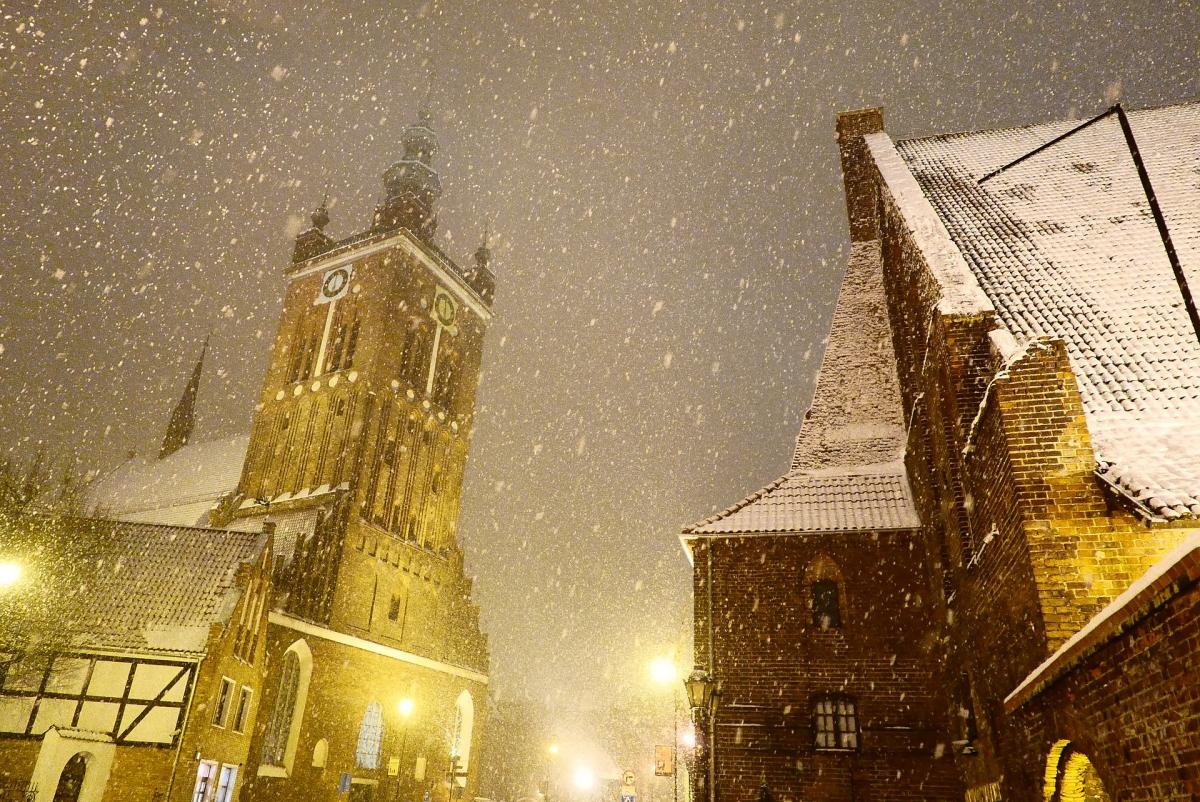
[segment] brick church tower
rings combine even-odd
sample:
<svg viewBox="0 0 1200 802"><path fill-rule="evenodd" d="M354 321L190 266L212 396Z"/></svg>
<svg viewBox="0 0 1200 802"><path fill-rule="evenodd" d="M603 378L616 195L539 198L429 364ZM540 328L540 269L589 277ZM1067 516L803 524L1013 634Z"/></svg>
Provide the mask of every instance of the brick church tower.
<svg viewBox="0 0 1200 802"><path fill-rule="evenodd" d="M488 654L455 535L485 332L491 317L494 282L486 239L467 268L459 265L433 243L441 185L433 163L439 146L426 108L403 133L404 156L384 172L385 197L367 230L338 241L324 233L330 218L323 202L295 242L283 306L238 488L217 513L217 522L232 528L272 528L281 565L268 643L268 677L254 741L242 799L331 798L348 791L351 799L471 796L474 784L475 709L486 691Z"/></svg>

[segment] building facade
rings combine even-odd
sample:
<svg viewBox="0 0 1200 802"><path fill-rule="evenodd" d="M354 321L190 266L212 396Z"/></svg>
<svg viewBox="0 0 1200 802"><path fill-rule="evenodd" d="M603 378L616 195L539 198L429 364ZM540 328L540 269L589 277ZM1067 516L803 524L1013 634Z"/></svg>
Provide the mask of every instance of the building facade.
<svg viewBox="0 0 1200 802"><path fill-rule="evenodd" d="M331 220L323 204L312 216L312 226L298 235L286 275L283 308L249 436L192 444L189 418L199 380L198 365L157 458L135 458L98 482L89 501L92 511L135 520L161 520L238 531L273 531L275 592L265 637L265 677L247 760L238 768L237 800L450 800L474 796L488 676L488 654L456 530L485 333L490 322L494 283L486 240L468 267L460 266L434 243L441 185L433 163L439 146L426 109L402 137L404 155L384 173L385 198L363 231L337 241L325 232ZM198 789L207 775L203 755L187 754L177 771Z"/></svg>
<svg viewBox="0 0 1200 802"><path fill-rule="evenodd" d="M53 626L5 640L0 657L0 799L16 802L97 802L108 799L191 801L197 798L232 801L248 760L253 727L263 690L272 561L269 534L81 519L48 523L79 542L71 557L84 567L76 574L49 561L24 581L44 588L10 588L3 596L4 614L29 614L31 595L42 591L54 597ZM194 764L195 778L179 769Z"/></svg>
<svg viewBox="0 0 1200 802"><path fill-rule="evenodd" d="M867 792L859 782L817 794L821 799L962 798L970 801L1188 799L1200 794L1200 704L1189 674L1200 659L1194 604L1200 539L1200 338L1187 312L1187 279L1200 286L1195 152L1200 139L1200 106L1191 104L1109 116L1024 159L1076 126L1077 122L895 142L885 134L878 109L841 115L838 126L851 230L852 256L813 404L800 438L818 458L807 476L840 468L840 454L807 434L822 426L823 385L830 376L861 387L870 369L839 352L842 305L855 291L854 254L867 247L880 268L882 316L862 308L852 315L863 328L882 319L888 334L876 350L894 366L902 432L899 456L917 526L907 530L908 584L869 575L869 566L896 567L894 535L854 539L839 531L835 537L861 565L845 594L885 602L899 586L920 608L909 630L900 614L874 619L880 637L895 629L930 647L916 673L869 679L874 695L909 700L909 681L925 689L933 748L919 753L926 766L952 766L958 787L931 793L917 774L897 774L887 791ZM801 630L808 611L782 603L748 616L720 585L740 548L742 564L759 566L741 578L742 596L792 595L826 609L835 595L810 580L795 521L827 517L830 496L801 487L812 482L794 466L790 475L746 502L746 508L792 506L786 516L758 514L752 534L737 509L685 531L696 565L697 644L714 621L715 659L697 654L723 685L714 738L718 798L746 799L759 778L780 798L813 798L803 777L812 757L769 731L767 754L796 757L792 776L748 755L744 742L725 734L743 719L741 688L750 669L722 659L721 634L740 625L771 645L766 656L781 660L756 682L814 686L829 673L830 660L792 638L775 647L776 633ZM882 703L862 693L866 672L891 646L862 636L855 644L869 653L836 668L854 706L858 753L884 740L867 725ZM837 496L859 510L879 509L877 493L858 479ZM802 742L821 748L823 700L807 702L817 735ZM1174 246L1180 281L1152 211L1155 204ZM805 703L804 694L783 694L784 708Z"/></svg>

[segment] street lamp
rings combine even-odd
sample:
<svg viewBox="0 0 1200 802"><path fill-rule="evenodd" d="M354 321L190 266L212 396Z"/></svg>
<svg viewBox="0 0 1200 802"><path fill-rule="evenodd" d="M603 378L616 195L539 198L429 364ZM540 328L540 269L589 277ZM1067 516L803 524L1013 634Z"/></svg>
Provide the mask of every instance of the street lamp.
<svg viewBox="0 0 1200 802"><path fill-rule="evenodd" d="M23 575L23 567L19 562L5 560L0 562L0 591L5 591L9 589L20 581Z"/></svg>
<svg viewBox="0 0 1200 802"><path fill-rule="evenodd" d="M720 683L709 673L701 669L695 669L684 682L694 724L700 728L701 746L697 751L704 755L707 770L708 802L716 802L715 771L715 758L716 744L715 721L717 704L720 693Z"/></svg>
<svg viewBox="0 0 1200 802"><path fill-rule="evenodd" d="M670 687L672 691L673 734L671 748L671 775L673 779L673 802L678 802L679 798L678 785L678 752L679 730L679 708L675 682L678 678L678 670L673 659L665 656L660 656L651 661L649 668L650 675L656 683Z"/></svg>
<svg viewBox="0 0 1200 802"><path fill-rule="evenodd" d="M405 755L409 722L415 707L414 701L407 696L398 700L396 708L401 721L402 737L399 753L397 758L398 762L395 795L395 800L400 800L403 792L407 772Z"/></svg>
<svg viewBox="0 0 1200 802"><path fill-rule="evenodd" d="M675 663L670 657L659 657L650 662L650 673L653 680L657 683L667 685L673 684L677 680L678 672Z"/></svg>

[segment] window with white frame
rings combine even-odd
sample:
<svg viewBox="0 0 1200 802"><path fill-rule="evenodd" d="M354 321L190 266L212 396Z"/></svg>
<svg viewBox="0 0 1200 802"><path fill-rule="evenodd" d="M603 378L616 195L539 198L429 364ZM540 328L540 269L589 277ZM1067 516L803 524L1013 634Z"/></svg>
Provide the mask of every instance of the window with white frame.
<svg viewBox="0 0 1200 802"><path fill-rule="evenodd" d="M234 681L227 677L222 677L212 719L212 724L219 727L225 727L235 685Z"/></svg>
<svg viewBox="0 0 1200 802"><path fill-rule="evenodd" d="M234 793L238 768L236 765L223 764L221 768L219 779L216 788L216 792L213 798L213 802L231 802Z"/></svg>
<svg viewBox="0 0 1200 802"><path fill-rule="evenodd" d="M293 643L285 653L279 667L277 691L264 729L262 761L258 771L259 775L285 776L290 770L296 751L309 682L313 668L312 654L305 641L301 639Z"/></svg>
<svg viewBox="0 0 1200 802"><path fill-rule="evenodd" d="M210 793L217 770L217 764L212 761L201 761L198 767L192 802L208 802Z"/></svg>
<svg viewBox="0 0 1200 802"><path fill-rule="evenodd" d="M249 712L252 690L246 686L242 686L239 696L238 704L235 710L233 725L232 730L238 733L244 733L246 722Z"/></svg>
<svg viewBox="0 0 1200 802"><path fill-rule="evenodd" d="M816 697L813 702L814 744L817 749L858 749L858 727L856 710L854 701L848 697L842 696L825 695Z"/></svg>

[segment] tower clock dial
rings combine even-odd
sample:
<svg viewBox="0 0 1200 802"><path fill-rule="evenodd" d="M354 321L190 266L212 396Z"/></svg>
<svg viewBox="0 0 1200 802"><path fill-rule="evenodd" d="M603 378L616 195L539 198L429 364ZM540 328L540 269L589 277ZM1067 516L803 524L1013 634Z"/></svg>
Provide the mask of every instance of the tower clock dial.
<svg viewBox="0 0 1200 802"><path fill-rule="evenodd" d="M448 328L454 325L457 310L451 298L445 294L439 294L435 297L434 304L434 314L437 321L441 326Z"/></svg>
<svg viewBox="0 0 1200 802"><path fill-rule="evenodd" d="M319 295L316 301L316 305L330 303L339 299L345 295L349 287L352 271L351 266L343 266L329 270L324 274Z"/></svg>

